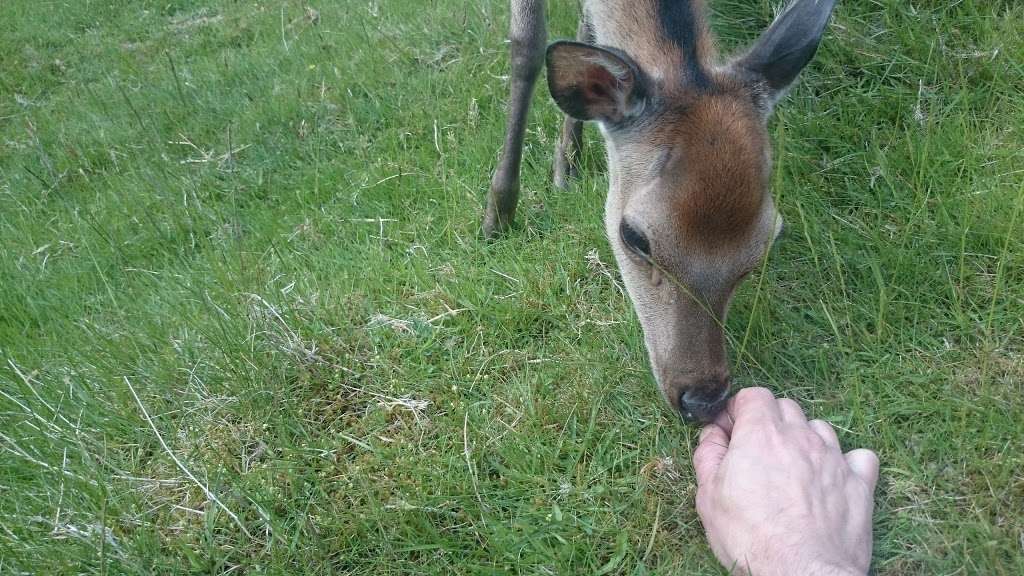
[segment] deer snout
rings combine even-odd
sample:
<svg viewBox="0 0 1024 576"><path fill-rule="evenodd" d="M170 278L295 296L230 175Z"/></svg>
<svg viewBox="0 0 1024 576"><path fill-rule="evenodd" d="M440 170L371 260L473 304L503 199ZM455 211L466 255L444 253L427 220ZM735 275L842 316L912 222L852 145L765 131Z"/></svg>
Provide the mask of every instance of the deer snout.
<svg viewBox="0 0 1024 576"><path fill-rule="evenodd" d="M690 423L698 423L702 424L712 422L725 406L730 394L730 380L726 378L714 378L701 381L692 386L685 388L679 395L679 409L684 420Z"/></svg>

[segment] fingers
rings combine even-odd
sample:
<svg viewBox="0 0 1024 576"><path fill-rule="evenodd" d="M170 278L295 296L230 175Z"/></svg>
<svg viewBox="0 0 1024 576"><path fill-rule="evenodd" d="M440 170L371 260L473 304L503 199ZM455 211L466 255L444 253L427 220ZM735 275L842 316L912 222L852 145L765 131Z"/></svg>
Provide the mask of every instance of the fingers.
<svg viewBox="0 0 1024 576"><path fill-rule="evenodd" d="M820 419L816 419L808 422L809 427L825 442L825 444L836 449L840 449L840 445L838 437L832 426L828 423Z"/></svg>
<svg viewBox="0 0 1024 576"><path fill-rule="evenodd" d="M726 411L733 421L733 427L750 425L755 426L759 423L770 422L778 422L782 420L782 416L779 405L770 391L765 388L754 387L741 389L729 401L726 407Z"/></svg>
<svg viewBox="0 0 1024 576"><path fill-rule="evenodd" d="M879 460L877 455L873 451L866 449L854 449L844 455L847 463L856 475L864 481L873 493L877 482L879 470Z"/></svg>
<svg viewBox="0 0 1024 576"><path fill-rule="evenodd" d="M794 423L807 423L807 418L803 411L795 401L787 398L780 398L777 401L783 421Z"/></svg>
<svg viewBox="0 0 1024 576"><path fill-rule="evenodd" d="M710 483L713 479L728 450L729 438L725 430L714 424L709 424L702 430L699 442L693 454L693 460L698 486Z"/></svg>
<svg viewBox="0 0 1024 576"><path fill-rule="evenodd" d="M728 409L721 411L713 422L713 424L725 431L726 435L731 437L734 421Z"/></svg>

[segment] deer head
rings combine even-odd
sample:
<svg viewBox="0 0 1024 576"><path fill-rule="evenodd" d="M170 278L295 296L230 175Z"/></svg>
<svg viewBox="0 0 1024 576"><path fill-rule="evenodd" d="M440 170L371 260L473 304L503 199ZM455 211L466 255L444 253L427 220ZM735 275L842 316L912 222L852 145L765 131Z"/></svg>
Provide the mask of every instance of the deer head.
<svg viewBox="0 0 1024 576"><path fill-rule="evenodd" d="M597 45L562 41L550 45L547 52L548 82L553 99L565 113L577 119L597 121L607 145L610 186L605 215L605 230L641 325L654 376L665 399L689 421L710 421L720 411L729 393L730 381L723 327L730 300L737 286L762 260L783 226L769 190L772 151L766 125L773 107L815 53L835 0L798 0L782 13L746 53L716 64L708 28L691 12L670 13L682 3L637 0L631 16L592 13ZM645 5L657 24L655 32L630 29L643 22Z"/></svg>

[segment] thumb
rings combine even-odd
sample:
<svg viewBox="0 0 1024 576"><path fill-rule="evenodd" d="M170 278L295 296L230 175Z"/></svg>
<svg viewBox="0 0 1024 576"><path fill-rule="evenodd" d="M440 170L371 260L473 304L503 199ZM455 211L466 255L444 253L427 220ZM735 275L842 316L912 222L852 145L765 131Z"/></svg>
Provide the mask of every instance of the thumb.
<svg viewBox="0 0 1024 576"><path fill-rule="evenodd" d="M873 451L866 449L856 449L850 451L845 454L845 459L847 463L853 471L868 487L873 494L877 482L879 471L879 460L877 455Z"/></svg>
<svg viewBox="0 0 1024 576"><path fill-rule="evenodd" d="M698 444L693 454L693 460L698 486L709 484L717 473L718 469L728 450L729 438L725 431L716 424L709 424L702 430Z"/></svg>

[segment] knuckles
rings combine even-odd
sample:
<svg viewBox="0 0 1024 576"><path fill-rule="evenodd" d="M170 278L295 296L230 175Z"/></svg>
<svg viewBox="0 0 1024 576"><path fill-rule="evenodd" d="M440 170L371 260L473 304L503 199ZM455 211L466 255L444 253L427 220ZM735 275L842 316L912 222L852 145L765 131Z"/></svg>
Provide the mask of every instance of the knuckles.
<svg viewBox="0 0 1024 576"><path fill-rule="evenodd" d="M738 391L731 401L733 405L733 410L737 413L761 406L775 401L774 395L767 388L759 387L752 387L748 388L744 388Z"/></svg>

